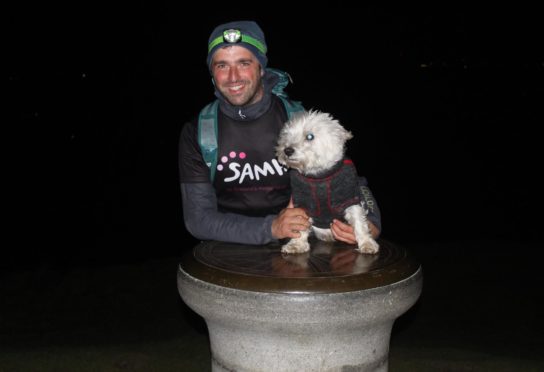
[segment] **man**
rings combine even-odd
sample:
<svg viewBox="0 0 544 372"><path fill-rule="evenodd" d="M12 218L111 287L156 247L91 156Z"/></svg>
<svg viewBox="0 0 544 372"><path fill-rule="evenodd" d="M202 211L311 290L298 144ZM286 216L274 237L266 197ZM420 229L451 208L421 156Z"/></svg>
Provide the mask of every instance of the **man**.
<svg viewBox="0 0 544 372"><path fill-rule="evenodd" d="M259 26L254 21L235 21L216 27L209 38L207 64L213 79L218 106L207 105L207 120L201 115L185 125L180 136L179 165L185 227L195 237L202 240L215 240L248 244L265 244L279 239L299 237L299 231L310 228L309 217L302 208L294 208L290 201L289 176L285 168L281 167L275 158L275 148L278 134L289 115L289 107L297 107L295 102L288 100L283 90L288 81L287 75L279 70L267 69L267 49L264 34ZM365 179L361 177L363 198L368 209L368 216L374 238L380 233L380 219L379 210L366 183ZM203 134L215 131L202 128L198 121L205 121L216 124L214 157L209 159L200 139ZM351 244L356 244L352 227L336 220L331 227L336 239Z"/></svg>

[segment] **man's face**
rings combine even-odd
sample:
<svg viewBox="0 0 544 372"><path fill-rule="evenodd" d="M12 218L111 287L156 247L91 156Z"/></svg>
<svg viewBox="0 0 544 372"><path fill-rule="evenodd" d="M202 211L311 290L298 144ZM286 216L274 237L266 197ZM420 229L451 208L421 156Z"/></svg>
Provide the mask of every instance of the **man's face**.
<svg viewBox="0 0 544 372"><path fill-rule="evenodd" d="M260 64L252 52L243 47L232 45L217 50L214 55L211 62L211 71L217 88L232 105L241 106L254 103L260 100L263 95L263 89L261 81L261 69Z"/></svg>

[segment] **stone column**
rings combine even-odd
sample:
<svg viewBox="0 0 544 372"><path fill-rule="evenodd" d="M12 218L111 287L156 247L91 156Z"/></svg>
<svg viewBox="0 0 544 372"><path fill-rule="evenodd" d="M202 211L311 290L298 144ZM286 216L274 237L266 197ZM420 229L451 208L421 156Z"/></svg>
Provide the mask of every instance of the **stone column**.
<svg viewBox="0 0 544 372"><path fill-rule="evenodd" d="M280 245L258 246L247 246L216 242L206 242L197 246L182 258L178 274L178 286L180 294L185 303L206 320L210 336L213 371L387 371L390 335L394 321L417 301L422 289L422 269L401 247L382 240L379 255L364 255L345 244L313 241L311 252L301 255L281 255Z"/></svg>

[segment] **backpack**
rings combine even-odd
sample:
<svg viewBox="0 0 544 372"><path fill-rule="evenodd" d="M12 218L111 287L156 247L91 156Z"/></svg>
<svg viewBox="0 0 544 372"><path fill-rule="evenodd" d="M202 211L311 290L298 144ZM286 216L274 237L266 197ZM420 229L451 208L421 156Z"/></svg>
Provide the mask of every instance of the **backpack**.
<svg viewBox="0 0 544 372"><path fill-rule="evenodd" d="M206 164L210 169L210 177L211 183L213 183L218 159L217 150L218 145L217 142L218 124L217 115L219 101L215 100L204 107L201 111L198 118L198 142L201 149L202 155ZM272 91L283 103L289 119L295 113L304 111L304 108L300 102L290 100L284 90L290 80L290 76L286 73L277 69L267 68L266 70L279 76L279 81L274 87Z"/></svg>

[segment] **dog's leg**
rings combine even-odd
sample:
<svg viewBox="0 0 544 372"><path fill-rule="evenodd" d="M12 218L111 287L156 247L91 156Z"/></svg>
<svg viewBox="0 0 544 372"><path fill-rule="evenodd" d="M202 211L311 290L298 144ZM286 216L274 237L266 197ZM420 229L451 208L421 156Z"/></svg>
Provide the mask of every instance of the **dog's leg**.
<svg viewBox="0 0 544 372"><path fill-rule="evenodd" d="M332 242L336 240L332 234L331 229L326 229L315 227L313 227L313 231L317 239L323 241Z"/></svg>
<svg viewBox="0 0 544 372"><path fill-rule="evenodd" d="M310 245L308 239L310 233L310 229L306 230L300 231L301 236L297 238L293 238L287 243L282 247L281 252L284 253L292 253L294 254L308 252L310 249Z"/></svg>
<svg viewBox="0 0 544 372"><path fill-rule="evenodd" d="M358 251L365 253L374 254L378 252L379 246L377 242L372 238L366 217L366 213L361 205L357 204L346 209L344 218L353 227L358 246Z"/></svg>

